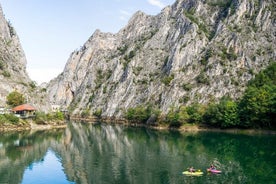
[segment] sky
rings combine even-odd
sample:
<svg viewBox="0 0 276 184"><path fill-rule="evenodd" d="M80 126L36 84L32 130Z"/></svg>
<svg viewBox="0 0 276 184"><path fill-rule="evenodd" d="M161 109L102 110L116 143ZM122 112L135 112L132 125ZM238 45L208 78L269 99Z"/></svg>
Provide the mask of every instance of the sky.
<svg viewBox="0 0 276 184"><path fill-rule="evenodd" d="M104 32L116 33L125 26L133 14L139 10L151 15L159 14L165 6L173 4L175 0L0 0L5 17L9 21L15 29L18 35L27 59L27 71L32 80L40 84L43 82L48 82L62 72L67 61L71 53L75 50L79 49L88 39L92 35L97 28Z"/></svg>

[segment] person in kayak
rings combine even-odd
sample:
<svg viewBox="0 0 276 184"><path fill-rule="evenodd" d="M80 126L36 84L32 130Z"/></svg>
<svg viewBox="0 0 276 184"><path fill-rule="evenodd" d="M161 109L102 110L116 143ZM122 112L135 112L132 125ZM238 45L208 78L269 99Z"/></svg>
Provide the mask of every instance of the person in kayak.
<svg viewBox="0 0 276 184"><path fill-rule="evenodd" d="M216 170L215 166L212 164L211 163L210 170Z"/></svg>
<svg viewBox="0 0 276 184"><path fill-rule="evenodd" d="M193 166L189 168L189 172L195 172L195 168L194 170Z"/></svg>

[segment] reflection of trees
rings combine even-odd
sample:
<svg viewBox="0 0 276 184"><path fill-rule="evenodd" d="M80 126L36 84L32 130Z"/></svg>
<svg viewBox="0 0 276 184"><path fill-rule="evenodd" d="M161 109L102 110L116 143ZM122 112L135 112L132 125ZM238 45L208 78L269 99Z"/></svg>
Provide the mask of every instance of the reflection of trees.
<svg viewBox="0 0 276 184"><path fill-rule="evenodd" d="M62 130L57 130L55 131L41 131L30 133L32 132L24 132L2 133L0 139L0 144L2 145L0 148L0 183L20 183L22 179L24 172L25 168L34 162L40 161L44 156L50 145L54 142L58 141L62 135Z"/></svg>
<svg viewBox="0 0 276 184"><path fill-rule="evenodd" d="M260 162L262 167L270 172L260 171L259 176L261 181L261 176L272 178L270 173L276 170L271 168L270 161L273 157L268 150L270 145L275 145L275 140L266 145L263 144L265 138L259 138L255 136L251 136L217 133L187 133L181 134L176 132L158 131L140 128L130 128L121 126L101 125L85 125L73 123L68 126L63 147L60 145L54 149L61 155L64 168L70 180L80 183L108 183L113 180L116 183L174 183L185 182L189 183L190 178L181 176L181 172L190 166L202 169L207 168L211 162L215 162L224 173L218 177L211 175L195 179L195 182L202 183L253 183L252 178L257 179L252 173L256 174L256 164ZM255 156L259 157L254 160ZM259 141L252 140L254 138Z"/></svg>
<svg viewBox="0 0 276 184"><path fill-rule="evenodd" d="M53 150L57 156L61 161L68 179L77 183L172 183L260 183L264 181L268 183L276 180L275 175L276 165L275 136L251 136L209 132L199 133L185 133L181 134L177 132L162 131L148 130L150 129L107 125L103 124L94 125L90 124L70 123L65 130L54 130L29 133L31 132L12 133L1 135L0 140L0 183L20 183L24 170L34 162L38 162L42 159L49 148ZM212 161L224 172L220 176L208 174L201 177L192 178L183 176L181 172L190 166L200 169L204 169L208 167Z"/></svg>
<svg viewBox="0 0 276 184"><path fill-rule="evenodd" d="M243 183L263 183L267 178L271 180L275 181L276 177L272 172L275 172L276 160L275 161L276 151L274 146L276 143L275 136L241 135L232 134L214 133L202 133L201 139L200 141L204 144L206 151L214 158L218 158L218 160L222 161L220 169L224 171L225 179L226 183L236 182Z"/></svg>

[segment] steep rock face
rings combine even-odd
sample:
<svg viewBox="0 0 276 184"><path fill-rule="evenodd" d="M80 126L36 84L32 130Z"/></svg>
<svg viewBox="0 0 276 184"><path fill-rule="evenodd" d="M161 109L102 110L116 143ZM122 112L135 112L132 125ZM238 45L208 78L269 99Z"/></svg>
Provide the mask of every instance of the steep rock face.
<svg viewBox="0 0 276 184"><path fill-rule="evenodd" d="M70 107L73 113L78 114L83 112L91 114L97 110L102 110L104 116L121 116L124 109L145 104L151 104L160 108L163 112L167 112L170 107L183 105L195 102L205 103L211 100L215 100L225 95L229 95L234 98L240 97L245 88L246 83L257 73L271 62L275 62L276 55L275 50L276 19L275 2L271 0L266 1L244 0L213 1L209 0L178 0L171 6L165 8L156 16L150 16L138 11L131 19L127 26L120 30L117 34L103 33L98 30L88 40L81 49L72 53L62 74L50 82L47 89L52 103Z"/></svg>
<svg viewBox="0 0 276 184"><path fill-rule="evenodd" d="M6 21L5 17L4 17L2 9L0 4L0 105L1 107L6 105L6 96L11 92L15 90L23 94L26 99L29 103L34 104L36 108L45 110L50 108L48 101L43 99L47 98L46 96L46 90L42 90L35 86L35 84L29 77L26 70L26 65L27 63L26 58L18 37L15 30L12 26L10 22Z"/></svg>

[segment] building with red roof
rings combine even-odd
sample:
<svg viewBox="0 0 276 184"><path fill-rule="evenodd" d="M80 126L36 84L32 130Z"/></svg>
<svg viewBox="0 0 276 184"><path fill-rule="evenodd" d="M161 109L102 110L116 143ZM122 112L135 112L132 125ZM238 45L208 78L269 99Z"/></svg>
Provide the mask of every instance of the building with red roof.
<svg viewBox="0 0 276 184"><path fill-rule="evenodd" d="M24 105L20 105L13 108L12 111L13 113L21 117L21 118L25 118L34 117L35 115L36 109L32 106L28 104L22 104Z"/></svg>

